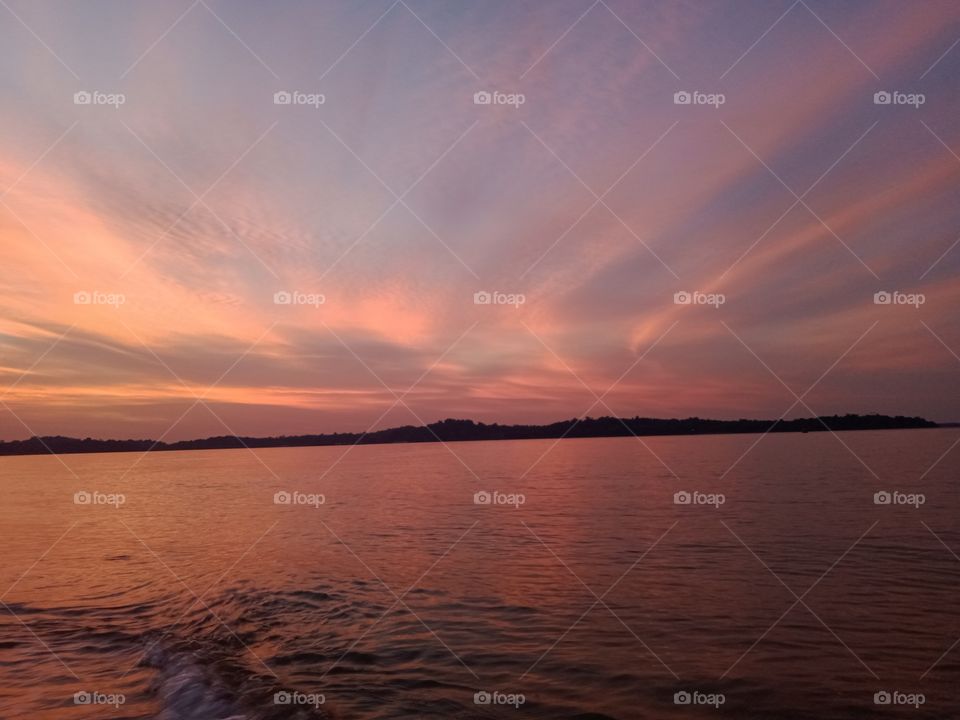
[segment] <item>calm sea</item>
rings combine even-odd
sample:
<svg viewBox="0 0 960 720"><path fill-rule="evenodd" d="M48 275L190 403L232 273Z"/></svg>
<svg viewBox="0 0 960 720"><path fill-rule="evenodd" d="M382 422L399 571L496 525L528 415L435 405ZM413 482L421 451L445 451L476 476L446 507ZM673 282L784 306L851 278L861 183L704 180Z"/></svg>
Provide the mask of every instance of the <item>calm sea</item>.
<svg viewBox="0 0 960 720"><path fill-rule="evenodd" d="M789 718L960 717L960 495L960 446L948 453L960 430L874 432L500 442L286 449L0 458L2 557L0 581L0 718L126 718L196 719L331 718Z"/></svg>

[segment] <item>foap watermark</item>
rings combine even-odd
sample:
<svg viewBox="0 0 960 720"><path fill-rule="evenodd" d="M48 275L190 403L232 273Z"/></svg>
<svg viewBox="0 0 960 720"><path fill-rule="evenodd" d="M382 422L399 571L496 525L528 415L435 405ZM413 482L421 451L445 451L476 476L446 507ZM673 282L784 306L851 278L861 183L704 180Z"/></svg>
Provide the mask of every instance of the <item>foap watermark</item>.
<svg viewBox="0 0 960 720"><path fill-rule="evenodd" d="M274 305L309 305L315 307L325 304L326 300L324 294L303 292L297 291L286 291L282 290L274 293L273 298Z"/></svg>
<svg viewBox="0 0 960 720"><path fill-rule="evenodd" d="M922 493L905 493L896 490L892 491L876 491L873 496L873 501L875 505L903 505L918 508L926 503L926 496Z"/></svg>
<svg viewBox="0 0 960 720"><path fill-rule="evenodd" d="M317 708L325 703L325 695L321 693L304 693L296 691L277 691L272 698L275 705L307 705Z"/></svg>
<svg viewBox="0 0 960 720"><path fill-rule="evenodd" d="M878 91L874 93L873 99L874 105L909 105L916 109L925 103L925 95L921 93L906 93L899 91Z"/></svg>
<svg viewBox="0 0 960 720"><path fill-rule="evenodd" d="M274 93L273 98L274 105L285 105L308 106L318 108L326 102L325 94L319 93L309 93L298 91L288 91L282 90Z"/></svg>
<svg viewBox="0 0 960 720"><path fill-rule="evenodd" d="M474 505L491 506L511 506L517 509L526 502L525 494L519 493L505 493L497 491L486 491L482 490L474 493L473 499Z"/></svg>
<svg viewBox="0 0 960 720"><path fill-rule="evenodd" d="M921 705L925 704L926 699L924 693L906 693L896 690L890 691L882 690L875 693L873 697L875 705L880 705L887 706L891 705L906 706L911 706L918 709Z"/></svg>
<svg viewBox="0 0 960 720"><path fill-rule="evenodd" d="M673 502L677 505L708 505L718 509L720 505L725 504L726 500L725 495L721 493L705 493L697 491L679 491L673 494Z"/></svg>
<svg viewBox="0 0 960 720"><path fill-rule="evenodd" d="M117 709L126 702L125 694L119 693L107 693L96 691L76 691L73 696L73 701L75 705L108 705Z"/></svg>
<svg viewBox="0 0 960 720"><path fill-rule="evenodd" d="M674 105L709 105L716 109L727 102L724 93L706 93L699 91L678 91L674 93L673 99Z"/></svg>
<svg viewBox="0 0 960 720"><path fill-rule="evenodd" d="M521 305L525 304L526 298L524 294L518 293L507 293L496 291L491 292L485 291L478 291L473 294L474 305L511 305L517 308Z"/></svg>
<svg viewBox="0 0 960 720"><path fill-rule="evenodd" d="M674 303L678 305L706 305L718 308L726 302L725 294L719 293L705 293L698 291L679 291L674 294Z"/></svg>
<svg viewBox="0 0 960 720"><path fill-rule="evenodd" d="M78 291L73 294L73 303L77 305L104 305L116 308L126 303L126 299L125 295L118 293L109 293L95 290L89 291Z"/></svg>
<svg viewBox="0 0 960 720"><path fill-rule="evenodd" d="M73 500L74 504L79 505L108 505L116 508L126 503L126 496L120 493L105 493L97 491L88 491L82 490L74 493Z"/></svg>
<svg viewBox="0 0 960 720"><path fill-rule="evenodd" d="M74 92L73 99L74 105L102 105L111 106L117 109L122 105L126 103L126 96L122 93L107 93L99 91L82 91Z"/></svg>
<svg viewBox="0 0 960 720"><path fill-rule="evenodd" d="M676 692L673 697L675 705L707 705L717 708L725 703L725 695L722 693L705 693L697 690L689 691L684 690Z"/></svg>
<svg viewBox="0 0 960 720"><path fill-rule="evenodd" d="M521 93L505 93L497 91L476 91L473 96L473 101L475 105L505 105L514 107L516 109L525 103L525 95Z"/></svg>
<svg viewBox="0 0 960 720"><path fill-rule="evenodd" d="M275 493L273 501L275 505L302 505L311 506L317 508L321 505L325 504L326 499L325 495L316 493L305 493L297 491L286 491L282 490Z"/></svg>
<svg viewBox="0 0 960 720"><path fill-rule="evenodd" d="M925 295L921 293L906 293L898 291L879 291L874 294L874 304L879 305L906 305L913 306L916 310L921 305L925 304Z"/></svg>
<svg viewBox="0 0 960 720"><path fill-rule="evenodd" d="M526 702L525 696L521 693L507 693L496 690L492 691L479 691L474 694L474 705L506 705L518 708Z"/></svg>

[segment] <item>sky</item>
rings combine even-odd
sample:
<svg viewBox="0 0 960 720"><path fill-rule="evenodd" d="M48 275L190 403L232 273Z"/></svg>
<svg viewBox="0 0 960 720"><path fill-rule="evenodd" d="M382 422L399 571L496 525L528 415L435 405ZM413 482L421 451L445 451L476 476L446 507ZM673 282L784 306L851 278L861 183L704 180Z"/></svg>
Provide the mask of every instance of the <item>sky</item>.
<svg viewBox="0 0 960 720"><path fill-rule="evenodd" d="M223 434L272 435L373 429L456 417L503 423L548 422L577 416L764 418L878 412L960 421L960 46L960 7L952 0L824 2L820 0L460 2L430 0L83 2L3 0L0 20L0 440L45 435L179 439Z"/></svg>

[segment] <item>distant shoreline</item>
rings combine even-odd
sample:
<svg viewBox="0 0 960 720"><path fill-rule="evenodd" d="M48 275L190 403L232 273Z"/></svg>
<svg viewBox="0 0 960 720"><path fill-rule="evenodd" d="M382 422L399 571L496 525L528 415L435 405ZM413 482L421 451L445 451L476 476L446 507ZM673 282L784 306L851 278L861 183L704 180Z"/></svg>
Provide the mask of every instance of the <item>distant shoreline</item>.
<svg viewBox="0 0 960 720"><path fill-rule="evenodd" d="M613 437L640 437L799 432L815 432L894 429L925 429L958 426L954 423L938 424L920 417L848 414L788 420L714 420L698 418L674 419L604 417L566 420L546 425L507 425L477 423L473 421L449 419L423 426L404 426L365 433L344 433L267 437L220 436L168 443L154 440L118 440L82 439L60 436L35 436L26 440L0 441L0 456L129 452L151 452L222 449L339 446L359 444L368 445L474 441Z"/></svg>

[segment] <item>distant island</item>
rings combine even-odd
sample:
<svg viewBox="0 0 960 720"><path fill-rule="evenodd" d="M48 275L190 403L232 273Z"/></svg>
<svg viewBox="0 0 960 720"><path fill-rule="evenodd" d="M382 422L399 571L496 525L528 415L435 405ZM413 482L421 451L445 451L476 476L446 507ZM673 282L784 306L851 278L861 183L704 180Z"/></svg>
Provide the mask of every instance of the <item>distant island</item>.
<svg viewBox="0 0 960 720"><path fill-rule="evenodd" d="M214 449L260 448L469 441L609 437L724 434L777 432L809 432L927 428L946 427L919 417L848 414L788 420L715 420L693 417L685 419L627 418L603 417L565 420L547 425L509 425L477 423L471 420L448 419L423 426L404 426L365 433L343 433L266 437L220 436L169 443L151 440L116 440L82 439L60 436L32 437L26 440L0 442L0 455L18 455L166 451Z"/></svg>

